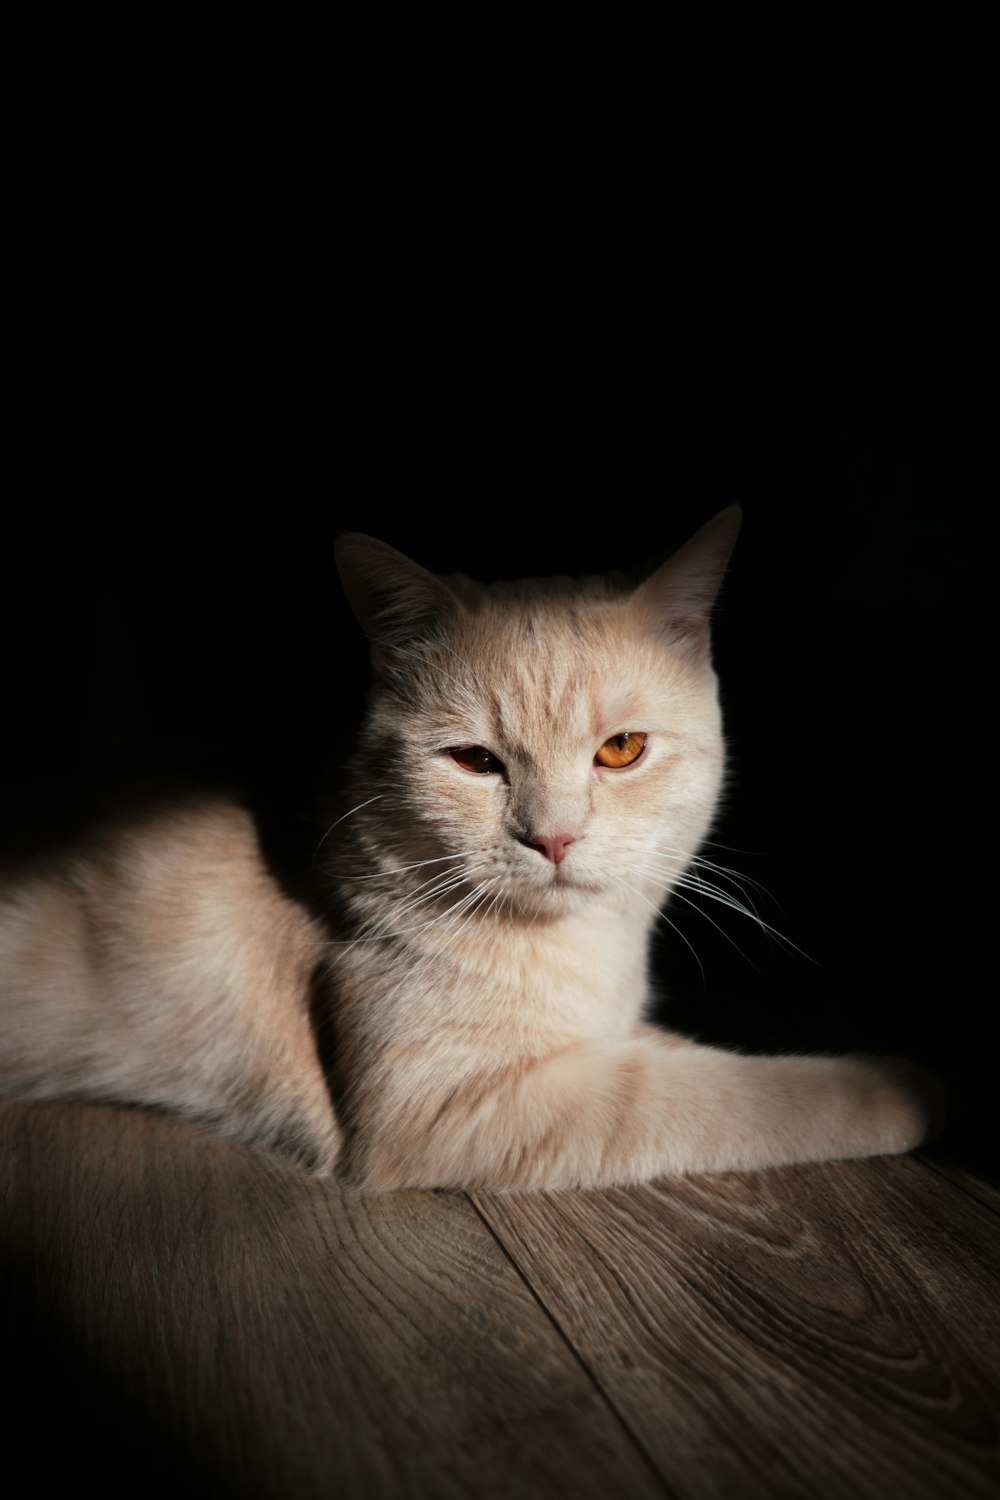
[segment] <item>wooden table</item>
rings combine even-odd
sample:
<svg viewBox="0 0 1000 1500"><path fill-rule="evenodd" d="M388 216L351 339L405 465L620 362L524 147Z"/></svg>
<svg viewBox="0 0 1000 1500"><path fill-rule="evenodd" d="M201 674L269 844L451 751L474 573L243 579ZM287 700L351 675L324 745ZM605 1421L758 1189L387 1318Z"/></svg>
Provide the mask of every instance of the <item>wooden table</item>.
<svg viewBox="0 0 1000 1500"><path fill-rule="evenodd" d="M410 1192L371 1198L292 1173L279 1162L207 1136L197 1127L138 1109L0 1104L0 1241L4 1282L7 1466L28 1461L33 1494L55 1481L98 1482L103 1493L300 1497L715 1496L971 1497L1000 1495L1000 1193L931 1155L657 1183L641 1189L513 1195Z"/></svg>

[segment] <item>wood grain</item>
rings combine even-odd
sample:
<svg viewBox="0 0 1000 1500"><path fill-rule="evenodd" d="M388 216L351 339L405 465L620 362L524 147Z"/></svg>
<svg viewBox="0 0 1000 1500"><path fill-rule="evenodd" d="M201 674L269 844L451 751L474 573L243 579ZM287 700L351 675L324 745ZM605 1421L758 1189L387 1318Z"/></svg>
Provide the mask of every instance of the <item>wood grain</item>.
<svg viewBox="0 0 1000 1500"><path fill-rule="evenodd" d="M370 1199L288 1172L276 1163L151 1113L93 1107L0 1105L0 1243L6 1291L6 1360L14 1423L43 1418L50 1441L24 1440L33 1471L54 1480L61 1463L78 1482L96 1478L105 1493L203 1493L249 1496L413 1496L662 1495L662 1487L617 1417L462 1194L410 1193Z"/></svg>
<svg viewBox="0 0 1000 1500"><path fill-rule="evenodd" d="M1000 1494L997 1353L998 1253L994 1219L969 1197L916 1161L905 1158L676 1181L600 1194L559 1193L503 1197L477 1194L474 1201L650 1455L673 1494L691 1496L982 1496Z"/></svg>
<svg viewBox="0 0 1000 1500"><path fill-rule="evenodd" d="M105 1495L380 1496L815 1496L993 1497L1000 1492L1000 1294L997 1213L960 1179L914 1158L665 1182L630 1191L512 1195L408 1193L363 1198L148 1111L0 1104L0 1215L8 1464L30 1463L34 1487L95 1479Z"/></svg>
<svg viewBox="0 0 1000 1500"><path fill-rule="evenodd" d="M932 1170L953 1183L995 1214L1000 1215L1000 1182L995 1176L987 1177L982 1170L971 1170L936 1143L931 1147L921 1151L917 1158Z"/></svg>

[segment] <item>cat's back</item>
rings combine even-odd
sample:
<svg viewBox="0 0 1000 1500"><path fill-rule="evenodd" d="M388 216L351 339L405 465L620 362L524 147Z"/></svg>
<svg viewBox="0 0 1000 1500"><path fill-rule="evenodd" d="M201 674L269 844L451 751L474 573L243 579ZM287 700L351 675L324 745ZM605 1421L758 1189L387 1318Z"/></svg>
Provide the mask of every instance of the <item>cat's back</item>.
<svg viewBox="0 0 1000 1500"><path fill-rule="evenodd" d="M283 890L263 854L254 816L235 799L193 796L104 818L66 850L8 866L0 877L0 1087L47 1098L63 1094L118 1096L212 1114L235 1089L252 1102L280 1096L282 1078L296 1079L295 1092L335 1131L315 1056L308 1009L309 981L325 951L323 931L301 905Z"/></svg>
<svg viewBox="0 0 1000 1500"><path fill-rule="evenodd" d="M252 815L236 801L204 795L145 810L126 805L96 818L62 848L6 859L0 871L0 970L7 981L24 966L36 983L48 964L63 972L72 951L82 967L96 974L106 970L116 950L123 961L130 953L148 958L192 940L207 928L218 934L227 926L258 923L265 914L276 915L282 905L262 860Z"/></svg>

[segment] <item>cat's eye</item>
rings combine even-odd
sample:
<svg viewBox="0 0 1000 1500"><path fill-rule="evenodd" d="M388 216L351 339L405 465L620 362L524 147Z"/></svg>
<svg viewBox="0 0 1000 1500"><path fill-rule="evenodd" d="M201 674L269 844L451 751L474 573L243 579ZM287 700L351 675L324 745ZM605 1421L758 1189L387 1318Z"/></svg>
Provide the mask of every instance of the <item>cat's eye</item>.
<svg viewBox="0 0 1000 1500"><path fill-rule="evenodd" d="M612 736L601 745L595 757L595 763L606 768L619 769L630 765L636 761L644 750L647 736L643 733L630 731L626 731Z"/></svg>
<svg viewBox="0 0 1000 1500"><path fill-rule="evenodd" d="M465 770L483 775L494 773L502 773L504 769L503 763L489 751L480 745L451 748L448 753Z"/></svg>

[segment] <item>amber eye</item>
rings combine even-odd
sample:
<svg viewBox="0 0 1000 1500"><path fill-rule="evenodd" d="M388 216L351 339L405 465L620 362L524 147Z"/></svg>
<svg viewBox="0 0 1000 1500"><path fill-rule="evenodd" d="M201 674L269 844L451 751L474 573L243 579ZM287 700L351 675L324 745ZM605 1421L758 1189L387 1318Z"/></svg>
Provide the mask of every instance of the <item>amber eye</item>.
<svg viewBox="0 0 1000 1500"><path fill-rule="evenodd" d="M608 768L618 769L632 764L641 755L646 743L646 734L638 732L626 731L610 737L600 748L595 757L595 763Z"/></svg>
<svg viewBox="0 0 1000 1500"><path fill-rule="evenodd" d="M480 774L501 773L504 768L502 762L490 752L482 746L454 747L448 752L456 762L466 770Z"/></svg>

